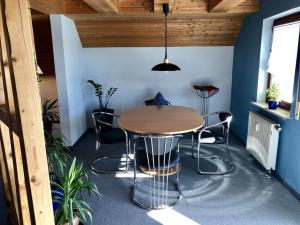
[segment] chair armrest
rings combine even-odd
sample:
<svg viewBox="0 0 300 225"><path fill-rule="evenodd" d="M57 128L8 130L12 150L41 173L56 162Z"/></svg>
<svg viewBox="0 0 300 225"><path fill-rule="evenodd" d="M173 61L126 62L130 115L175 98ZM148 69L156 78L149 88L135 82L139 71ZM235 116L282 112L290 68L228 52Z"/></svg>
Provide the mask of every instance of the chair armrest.
<svg viewBox="0 0 300 225"><path fill-rule="evenodd" d="M205 114L207 115L202 115L202 117L208 117L214 115L218 115L220 113L218 112L212 112L214 113Z"/></svg>
<svg viewBox="0 0 300 225"><path fill-rule="evenodd" d="M228 122L226 121L222 121L224 122L220 122L212 125L207 126L200 130L201 131L207 130L206 131L211 128L219 126L224 124Z"/></svg>
<svg viewBox="0 0 300 225"><path fill-rule="evenodd" d="M119 117L119 115L112 113L107 112L103 112L99 111L101 112L95 112L101 114L109 115L117 117Z"/></svg>
<svg viewBox="0 0 300 225"><path fill-rule="evenodd" d="M112 124L105 122L101 120L96 119L96 121L104 125L105 125L109 126L113 128L117 128L117 126L115 126Z"/></svg>
<svg viewBox="0 0 300 225"><path fill-rule="evenodd" d="M217 126L225 125L223 124L228 122L226 121L222 121L224 122L221 122L211 125L205 127L196 131L197 132L199 132L199 138L201 138L202 133L206 132L210 132L209 129L215 127L219 127Z"/></svg>

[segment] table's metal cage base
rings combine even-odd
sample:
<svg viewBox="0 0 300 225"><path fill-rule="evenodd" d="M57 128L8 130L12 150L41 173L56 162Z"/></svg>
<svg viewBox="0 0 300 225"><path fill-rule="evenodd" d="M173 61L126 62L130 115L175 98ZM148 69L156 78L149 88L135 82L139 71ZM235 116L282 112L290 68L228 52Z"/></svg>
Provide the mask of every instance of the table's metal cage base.
<svg viewBox="0 0 300 225"><path fill-rule="evenodd" d="M179 178L180 165L179 162L179 139L181 135L174 136L170 135L166 136L162 135L136 135L134 138L134 184L131 191L131 198L135 204L147 210L156 209L161 209L175 206L180 200L182 195L180 187ZM145 155L147 163L146 167L147 167L148 174L145 179L141 181L146 184L145 188L138 188L142 184L137 182L137 162L136 141L138 140L143 140ZM175 187L175 192L179 195L175 196L176 201L172 202L170 200L170 193L174 194L174 191L169 190L169 183L171 183L170 177L173 176L169 173L172 167L175 167L176 176ZM140 157L139 160L143 161Z"/></svg>
<svg viewBox="0 0 300 225"><path fill-rule="evenodd" d="M154 198L154 201L150 198L147 199L147 194L150 194L150 192L146 194L145 192L145 195L143 199L139 196L138 197L137 193L139 190L138 185L136 184L131 187L130 192L130 197L133 202L133 203L142 208L148 210L158 210L162 209L175 207L179 203L182 198L182 194L179 181L178 183L177 181L175 185L177 196L172 196L170 199L169 193L164 193L163 194L164 190L159 191L157 188L157 195L155 200ZM174 191L171 192L174 193Z"/></svg>

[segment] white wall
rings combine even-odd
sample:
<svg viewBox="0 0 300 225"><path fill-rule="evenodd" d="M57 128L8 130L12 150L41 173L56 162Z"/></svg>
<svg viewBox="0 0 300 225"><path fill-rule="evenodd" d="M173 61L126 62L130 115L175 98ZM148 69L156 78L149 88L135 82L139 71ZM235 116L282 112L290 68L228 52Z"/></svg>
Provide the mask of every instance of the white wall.
<svg viewBox="0 0 300 225"><path fill-rule="evenodd" d="M41 81L39 82L40 90L41 99L43 100L45 99L49 99L51 100L56 99L58 98L57 91L56 80L55 76L47 76L41 75L40 78Z"/></svg>
<svg viewBox="0 0 300 225"><path fill-rule="evenodd" d="M93 79L98 81L108 87L112 86L118 87L118 91L111 101L111 106L121 112L131 107L142 105L145 99L153 97L159 90L173 105L180 105L198 108L198 99L196 93L192 88L192 84L197 83L203 83L212 84L220 88L221 91L214 97L210 100L210 111L223 110L230 110L230 102L232 70L233 47L178 47L169 49L169 61L176 64L183 70L175 72L157 72L151 71L152 66L161 62L163 58L163 48L87 48L83 49L84 60L87 67L86 79ZM97 99L93 97L93 90L87 89L85 98L87 103L87 108L89 113L97 104Z"/></svg>
<svg viewBox="0 0 300 225"><path fill-rule="evenodd" d="M67 73L61 73L67 75L58 87L58 92L66 92L67 96L62 95L68 102L68 110L72 110L80 108L80 114L84 111L86 120L81 121L90 121L90 116L93 109L98 107L97 99L94 95L94 91L86 81L92 79L101 83L107 88L111 86L118 87L118 91L116 95L112 97L110 107L115 108L117 113L119 113L131 107L142 105L144 100L153 97L159 90L173 105L180 105L198 108L199 103L197 95L192 88L192 84L199 83L212 84L220 88L220 92L210 100L210 111L229 110L230 106L231 85L233 56L233 47L183 47L169 48L169 61L178 65L183 70L176 72L155 72L150 69L155 65L162 62L164 53L162 48L82 48L78 49L78 35L71 20L64 17L60 17L63 31L59 31L68 38L57 40L54 36L53 41L64 42L59 44L65 49L60 55L64 53L65 65L70 64L77 70L76 76ZM75 83L78 86L77 95L70 95L70 90L66 91L65 89L70 89ZM52 29L56 30L58 28L52 26L60 26L59 23L51 23ZM66 46L77 49L70 54L71 50L65 50ZM72 113L69 113L71 119L67 122L72 122ZM54 47L54 51L63 51ZM80 57L80 63L74 59ZM70 130L74 126L70 123ZM72 100L77 103L72 105ZM78 116L81 119L83 115Z"/></svg>
<svg viewBox="0 0 300 225"><path fill-rule="evenodd" d="M82 61L82 50L81 43L79 38L73 21L66 17L58 15L53 15L51 18L51 24L53 44L55 65L55 70L57 82L58 97L59 103L62 134L66 137L69 145L73 145L84 132L87 128L87 124L85 114L85 105L83 95L84 91L83 86L85 71L84 63Z"/></svg>

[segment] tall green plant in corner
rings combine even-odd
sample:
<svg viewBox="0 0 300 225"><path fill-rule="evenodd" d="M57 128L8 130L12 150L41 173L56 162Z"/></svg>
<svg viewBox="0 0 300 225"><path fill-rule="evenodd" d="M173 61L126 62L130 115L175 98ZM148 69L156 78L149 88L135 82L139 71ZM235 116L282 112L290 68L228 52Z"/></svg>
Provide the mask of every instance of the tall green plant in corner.
<svg viewBox="0 0 300 225"><path fill-rule="evenodd" d="M91 210L91 205L82 197L85 191L89 197L94 194L101 196L95 184L91 183L89 178L88 173L83 171L83 163L76 164L76 158L74 158L72 163L68 171L64 173L64 176L60 178L60 183L52 181L53 188L53 202L58 203L59 207L55 211L55 221L56 225L62 225L67 224L72 225L75 223L79 224L79 221L86 222L88 218L92 221Z"/></svg>
<svg viewBox="0 0 300 225"><path fill-rule="evenodd" d="M116 93L117 89L118 88L110 87L106 94L106 100L105 98L104 108L108 108L108 104L112 96Z"/></svg>
<svg viewBox="0 0 300 225"><path fill-rule="evenodd" d="M101 110L103 108L102 97L103 97L102 84L99 84L95 82L92 80L88 80L87 82L91 84L94 88L95 92L95 94L98 98L99 106Z"/></svg>
<svg viewBox="0 0 300 225"><path fill-rule="evenodd" d="M91 84L94 88L95 92L96 97L97 96L99 104L100 110L103 109L108 109L108 105L112 96L115 94L118 89L119 88L111 87L107 90L105 97L105 99L103 102L103 88L102 84L96 83L96 82L92 80L88 80L87 82Z"/></svg>

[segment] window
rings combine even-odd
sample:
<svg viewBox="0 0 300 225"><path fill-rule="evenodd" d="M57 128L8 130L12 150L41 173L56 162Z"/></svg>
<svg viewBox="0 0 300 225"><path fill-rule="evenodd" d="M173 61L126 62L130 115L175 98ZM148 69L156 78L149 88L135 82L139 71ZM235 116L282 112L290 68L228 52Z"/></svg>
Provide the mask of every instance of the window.
<svg viewBox="0 0 300 225"><path fill-rule="evenodd" d="M299 40L300 26L300 22L296 20L296 21L287 20L286 18L282 18L274 22L273 33L273 38L270 56L269 60L268 71L270 75L269 85L274 84L278 84L281 92L281 102L280 106L288 110L290 109L290 105L293 100L293 89L298 49Z"/></svg>

